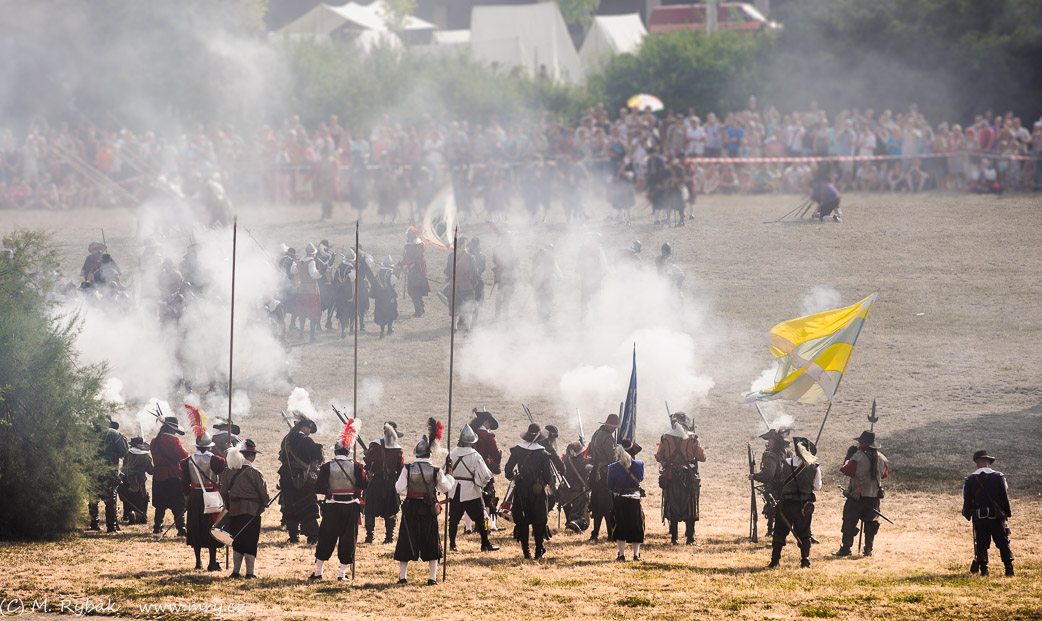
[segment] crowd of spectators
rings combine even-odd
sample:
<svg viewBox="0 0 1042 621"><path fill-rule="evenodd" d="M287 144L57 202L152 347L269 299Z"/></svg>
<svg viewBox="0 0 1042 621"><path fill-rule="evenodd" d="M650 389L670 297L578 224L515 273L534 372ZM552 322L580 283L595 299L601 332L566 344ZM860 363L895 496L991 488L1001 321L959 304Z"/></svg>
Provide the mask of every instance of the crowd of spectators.
<svg viewBox="0 0 1042 621"><path fill-rule="evenodd" d="M278 124L245 130L212 124L173 134L98 127L88 122L54 125L37 119L21 135L9 130L0 134L0 207L74 208L86 205L117 204L143 199L158 185L183 189L203 179L218 179L236 202L343 202L358 210L375 204L384 220L406 215L411 219L449 183L464 214L480 205L489 217L506 211L517 197L535 218L544 217L552 200L560 200L569 219L585 217L583 201L605 199L621 210L632 207L648 184L649 158L659 157L680 174L686 202L701 194L807 192L816 163L803 158L837 158L832 180L840 191L881 192L959 191L978 186L984 169L1003 190L1042 190L1042 119L1028 127L1012 114L994 115L989 110L963 125L944 122L931 126L914 104L905 112L844 109L832 118L813 101L806 110L781 114L773 105L759 109L753 97L745 110L724 114L663 111L620 109L613 119L602 104L585 111L576 127L566 125L547 114L541 120L502 124L494 117L487 125L429 115L414 124L400 124L385 115L369 129L344 127L336 115L307 127L295 116ZM848 156L876 156L878 160L844 160Z"/></svg>

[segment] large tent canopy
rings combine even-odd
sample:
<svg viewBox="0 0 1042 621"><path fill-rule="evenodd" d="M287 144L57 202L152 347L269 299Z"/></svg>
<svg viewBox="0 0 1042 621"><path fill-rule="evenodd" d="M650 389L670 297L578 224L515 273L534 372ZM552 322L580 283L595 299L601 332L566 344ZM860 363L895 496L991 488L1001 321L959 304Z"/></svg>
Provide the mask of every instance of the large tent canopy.
<svg viewBox="0 0 1042 621"><path fill-rule="evenodd" d="M310 36L323 38L331 36L342 30L349 29L382 32L387 31L384 16L388 10L384 0L376 0L370 4L363 5L353 2L340 6L332 6L328 4L320 4L278 31L280 35L292 38ZM435 25L411 15L405 19L404 31L412 31L435 30Z"/></svg>
<svg viewBox="0 0 1042 621"><path fill-rule="evenodd" d="M539 75L541 67L545 65L548 75L555 80L582 84L584 75L578 56L556 2L541 2L536 4L518 5L474 6L471 15L471 49L474 57L489 63L494 63L503 68L522 67L530 77Z"/></svg>
<svg viewBox="0 0 1042 621"><path fill-rule="evenodd" d="M586 75L598 73L611 56L624 53L635 53L646 35L647 31L638 13L624 15L606 16L596 16L579 53L583 69Z"/></svg>

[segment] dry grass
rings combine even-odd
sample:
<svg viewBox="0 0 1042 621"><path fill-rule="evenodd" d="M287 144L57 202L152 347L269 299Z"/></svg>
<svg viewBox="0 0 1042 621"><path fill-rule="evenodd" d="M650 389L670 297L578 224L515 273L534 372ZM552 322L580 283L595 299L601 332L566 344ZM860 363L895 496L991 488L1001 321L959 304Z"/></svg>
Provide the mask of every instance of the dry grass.
<svg viewBox="0 0 1042 621"><path fill-rule="evenodd" d="M645 504L650 534L641 563L616 564L614 547L562 532L552 540L545 561L524 563L505 531L497 534L501 552L480 555L475 538L462 539L462 553L451 555L448 582L436 588L394 586L397 570L389 545L361 547L357 583L306 583L314 550L284 543L273 511L266 518L256 582L241 582L191 570L191 552L183 543L158 541L142 527L127 528L121 537L79 533L54 542L0 544L0 595L11 597L114 600L123 616L179 618L492 618L894 618L1011 619L1042 618L1042 542L1033 527L1041 518L1042 467L1035 447L1042 431L1042 389L1039 385L1042 257L1037 244L1042 215L1037 196L976 197L947 195L847 196L842 226L759 224L795 206L798 197L714 197L700 202L695 221L678 230L610 225L602 230L609 248L620 248L639 237L648 251L674 239L687 276L687 296L708 304L719 339L706 372L717 382L706 405L695 412L709 459L703 470L703 517L698 530L700 546L672 548L658 518L659 495L652 482ZM747 542L748 488L744 478L745 442L757 444L755 415L736 398L765 365L766 353L757 336L778 320L795 314L801 296L818 284L832 285L851 301L879 289L880 296L821 441L826 478L813 529L823 543L812 552L813 569L800 571L794 546L787 547L781 571L767 571L768 550ZM448 329L445 315L435 299L424 319L404 318L395 337L378 342L372 329L359 340L361 377L382 377L387 392L377 412L360 412L363 421L396 419L413 441L427 415L446 415ZM894 475L882 509L899 524L883 526L874 558L833 560L828 553L838 547L841 502L835 469L850 439L861 430L872 398L880 399L879 434ZM1013 535L1018 575L1015 579L971 577L966 570L972 556L968 525L958 516L961 475L969 469L968 455L980 446L998 453L1013 493ZM132 264L134 220L125 211L101 210L72 213L7 212L0 227L53 227L73 272L102 222L115 257ZM326 333L315 346L291 342L292 373L318 404L350 395L350 344ZM239 216L260 240L271 247L282 241L297 245L323 237L343 246L353 233L353 222L319 226L316 208L242 209ZM268 450L257 462L272 481L286 395L255 390L243 433ZM499 415L501 444L513 444L524 422L517 404L487 386L456 382L456 416L481 403ZM362 226L362 241L378 255L399 253L405 227ZM244 604L244 612L141 615L138 604ZM565 234L564 224L518 234L520 249ZM801 432L816 433L821 410L808 410L798 418ZM553 412L551 399L536 394L528 398L535 412ZM439 275L445 256L430 252L431 273ZM491 246L495 237L484 224L471 229ZM426 570L416 563L410 579L418 586ZM375 435L376 424L365 425L363 436ZM562 413L544 421L565 423ZM654 436L639 438L653 448Z"/></svg>

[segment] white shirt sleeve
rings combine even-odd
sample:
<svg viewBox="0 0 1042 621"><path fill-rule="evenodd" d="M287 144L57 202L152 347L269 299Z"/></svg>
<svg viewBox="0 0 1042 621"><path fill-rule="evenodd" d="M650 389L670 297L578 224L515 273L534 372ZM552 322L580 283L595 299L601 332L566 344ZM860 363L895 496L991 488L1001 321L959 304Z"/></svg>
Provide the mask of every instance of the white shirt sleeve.
<svg viewBox="0 0 1042 621"><path fill-rule="evenodd" d="M398 479L395 485L395 489L399 495L406 495L408 490L408 465L402 469Z"/></svg>
<svg viewBox="0 0 1042 621"><path fill-rule="evenodd" d="M319 271L316 266L316 261L312 260L313 261L308 261L308 273L311 279L316 280L320 279L323 275Z"/></svg>
<svg viewBox="0 0 1042 621"><path fill-rule="evenodd" d="M437 485L437 492L446 493L455 487L455 480L453 476L446 474L444 469L439 469L440 476L441 475Z"/></svg>
<svg viewBox="0 0 1042 621"><path fill-rule="evenodd" d="M290 268L289 273L294 276L298 274L298 266L296 261L292 261Z"/></svg>
<svg viewBox="0 0 1042 621"><path fill-rule="evenodd" d="M814 490L818 490L822 488L821 473L821 468L817 467L816 469L813 487Z"/></svg>

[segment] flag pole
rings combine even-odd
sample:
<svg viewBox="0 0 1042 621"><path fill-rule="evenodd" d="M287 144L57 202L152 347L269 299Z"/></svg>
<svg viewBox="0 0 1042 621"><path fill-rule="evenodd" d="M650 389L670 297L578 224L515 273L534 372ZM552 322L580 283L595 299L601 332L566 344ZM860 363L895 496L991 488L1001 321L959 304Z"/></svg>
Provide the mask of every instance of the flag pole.
<svg viewBox="0 0 1042 621"><path fill-rule="evenodd" d="M354 359L353 366L353 393L352 418L358 419L357 401L358 371L358 352L359 288L359 283L361 276L360 266L363 260L359 252L359 220L356 221L355 260L354 305L353 355ZM351 577L353 583L356 573L356 565L353 554L351 566ZM353 455L352 459L357 462L357 441L352 445ZM357 548L357 527L355 533L355 545Z"/></svg>
<svg viewBox="0 0 1042 621"><path fill-rule="evenodd" d="M237 215L233 221L232 275L231 282L230 309L229 357L228 382L228 416L227 416L229 440L229 447L230 445L232 424L233 420L232 408L233 396L233 370L234 336L235 296L236 258L237 234ZM226 568L228 564L229 549L227 545L225 546L226 556Z"/></svg>
<svg viewBox="0 0 1042 621"><path fill-rule="evenodd" d="M230 328L229 349L228 392L228 414L227 418L230 432L232 421L233 368L234 340L235 293L236 261L237 231L237 215L233 222L233 238L232 267L230 307Z"/></svg>
<svg viewBox="0 0 1042 621"><path fill-rule="evenodd" d="M821 436L824 427L832 407L833 403L830 401L824 417L815 440L815 446L817 446Z"/></svg>
<svg viewBox="0 0 1042 621"><path fill-rule="evenodd" d="M448 396L448 415L447 419L448 433L451 437L452 431L452 403L454 368L454 341L456 330L455 304L456 298L456 276L458 271L457 254L458 225L453 231L453 259L452 288L450 310L451 317L450 336L450 369ZM443 573L443 583L446 579L447 573L448 545L443 545L444 555L442 567ZM443 544L447 544L449 524L449 510L443 512L445 516Z"/></svg>

